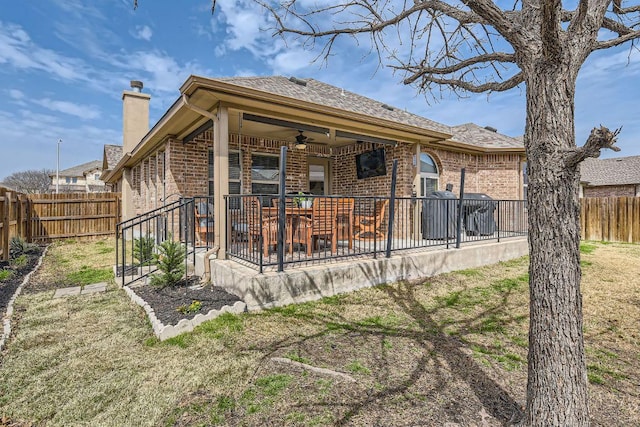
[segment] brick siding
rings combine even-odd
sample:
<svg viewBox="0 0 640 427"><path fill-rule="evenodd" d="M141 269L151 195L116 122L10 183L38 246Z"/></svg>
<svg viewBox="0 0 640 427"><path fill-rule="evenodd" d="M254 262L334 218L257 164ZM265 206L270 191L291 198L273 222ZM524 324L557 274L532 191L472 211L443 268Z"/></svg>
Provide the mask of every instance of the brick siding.
<svg viewBox="0 0 640 427"><path fill-rule="evenodd" d="M242 173L242 191L246 194L251 192L251 157L253 153L279 155L282 143L288 144L286 187L286 192L308 191L308 157L330 158L331 194L366 196L388 196L390 192L392 165L394 159L399 159L396 194L399 198L412 196L413 184L418 168L412 164L416 146L401 143L396 147L384 146L387 175L357 180L355 155L374 149L372 143L363 143L330 149L326 146L309 144L306 150L297 150L291 142L230 134L229 149L241 151ZM135 212L139 214L159 206L163 203L162 197L172 202L179 195L186 197L208 194L208 152L212 147L212 131L208 130L187 143L169 137L159 150L152 153L133 169L133 191ZM521 157L516 154L473 154L453 152L440 149L423 148L422 152L429 153L436 163L440 174L439 189L444 190L447 183L452 183L455 194L459 191L460 171L462 167L466 168L465 191L485 193L496 199L522 199Z"/></svg>
<svg viewBox="0 0 640 427"><path fill-rule="evenodd" d="M636 197L636 185L619 185L617 186L606 186L588 187L584 187L583 192L583 197L587 198L588 197L620 197L624 196L631 197Z"/></svg>

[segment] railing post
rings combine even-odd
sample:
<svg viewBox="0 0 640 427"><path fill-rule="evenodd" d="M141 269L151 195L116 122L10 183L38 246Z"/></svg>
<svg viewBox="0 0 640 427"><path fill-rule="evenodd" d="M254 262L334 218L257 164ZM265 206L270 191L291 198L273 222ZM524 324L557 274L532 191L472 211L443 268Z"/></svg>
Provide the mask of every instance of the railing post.
<svg viewBox="0 0 640 427"><path fill-rule="evenodd" d="M393 161L391 183L390 208L389 206L389 218L387 232L386 258L390 258L391 254L391 249L393 234L394 223L395 209L396 189L397 175L398 159L394 159Z"/></svg>
<svg viewBox="0 0 640 427"><path fill-rule="evenodd" d="M279 178L279 193L278 216L278 223L277 254L277 262L278 264L277 271L280 272L284 271L284 258L285 240L286 232L285 234L286 220L285 203L286 199L285 195L286 189L286 170L287 146L281 146L280 153Z"/></svg>
<svg viewBox="0 0 640 427"><path fill-rule="evenodd" d="M497 218L497 237L499 243L500 241L500 216L501 218L500 212L501 208L500 204L500 200L498 200L497 203L497 211L498 209Z"/></svg>
<svg viewBox="0 0 640 427"><path fill-rule="evenodd" d="M464 185L465 177L465 168L461 168L460 189L460 196L458 207L458 213L456 235L456 249L460 248L461 236L461 231L463 212Z"/></svg>

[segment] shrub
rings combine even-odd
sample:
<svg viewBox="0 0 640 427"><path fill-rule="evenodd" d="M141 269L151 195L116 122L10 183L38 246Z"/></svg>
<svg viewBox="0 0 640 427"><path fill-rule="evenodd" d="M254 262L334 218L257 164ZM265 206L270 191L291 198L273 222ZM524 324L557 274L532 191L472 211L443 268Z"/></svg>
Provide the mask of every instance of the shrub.
<svg viewBox="0 0 640 427"><path fill-rule="evenodd" d="M142 237L134 239L133 250L133 254L134 258L138 261L140 265L151 265L154 260L154 253L155 243L154 238L150 236Z"/></svg>
<svg viewBox="0 0 640 427"><path fill-rule="evenodd" d="M24 254L33 253L37 247L35 245L27 243L24 239L18 236L15 236L11 238L9 245L9 256L12 260L17 258Z"/></svg>
<svg viewBox="0 0 640 427"><path fill-rule="evenodd" d="M13 277L14 272L12 271L14 270L4 269L0 269L0 282L8 280Z"/></svg>
<svg viewBox="0 0 640 427"><path fill-rule="evenodd" d="M20 268L26 266L28 261L27 258L27 254L23 254L19 256L12 259L11 259L10 263L12 267L16 268Z"/></svg>
<svg viewBox="0 0 640 427"><path fill-rule="evenodd" d="M151 285L162 288L168 286L175 286L182 278L185 272L185 250L181 243L173 240L167 240L158 245L158 254L154 256L157 266L161 273L152 275L150 281Z"/></svg>

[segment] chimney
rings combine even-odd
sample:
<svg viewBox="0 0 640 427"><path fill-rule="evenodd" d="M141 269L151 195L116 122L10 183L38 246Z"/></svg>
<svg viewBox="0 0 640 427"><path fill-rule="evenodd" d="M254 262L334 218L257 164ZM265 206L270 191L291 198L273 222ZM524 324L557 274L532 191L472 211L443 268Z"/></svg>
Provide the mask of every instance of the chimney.
<svg viewBox="0 0 640 427"><path fill-rule="evenodd" d="M132 151L140 141L149 131L149 107L150 95L141 92L144 83L134 80L130 82L131 90L125 90L122 95L123 103L123 152L126 153Z"/></svg>

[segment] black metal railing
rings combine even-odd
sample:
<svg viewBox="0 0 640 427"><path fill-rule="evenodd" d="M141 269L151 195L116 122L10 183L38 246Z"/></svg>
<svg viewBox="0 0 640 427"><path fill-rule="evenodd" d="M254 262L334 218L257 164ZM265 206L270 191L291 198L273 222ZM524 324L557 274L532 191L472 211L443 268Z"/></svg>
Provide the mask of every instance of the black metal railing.
<svg viewBox="0 0 640 427"><path fill-rule="evenodd" d="M187 272L190 269L186 268L190 258L192 263L195 263L195 235L196 229L195 224L196 214L194 198L182 198L173 202L117 224L116 229L116 276L121 278L123 287L152 274L158 270L153 257L158 253L158 245L167 240L179 241L185 246L185 267Z"/></svg>
<svg viewBox="0 0 640 427"><path fill-rule="evenodd" d="M478 241L493 240L526 235L527 231L525 201L466 197L461 201L455 198L395 198L393 202L390 197L303 196L251 195L231 195L225 197L227 224L227 255L258 267L260 272L276 267L280 271L286 266L301 265L322 261L365 256L389 256L393 252L440 246L448 248Z"/></svg>

